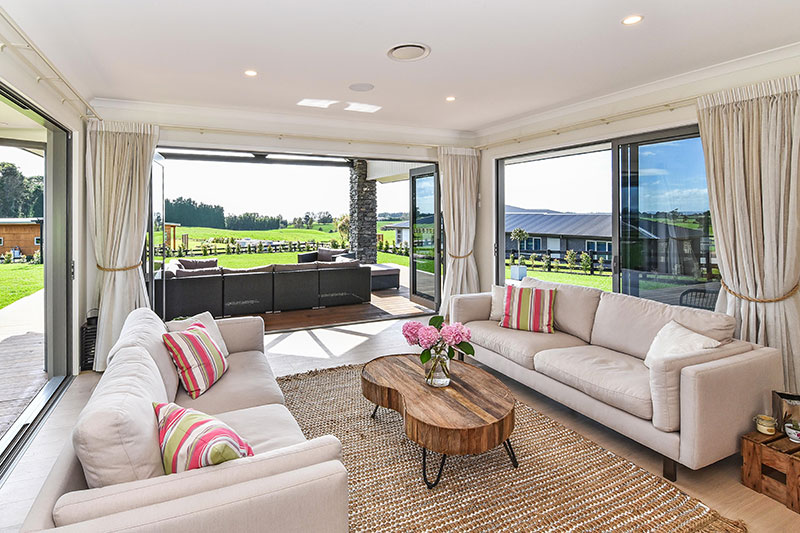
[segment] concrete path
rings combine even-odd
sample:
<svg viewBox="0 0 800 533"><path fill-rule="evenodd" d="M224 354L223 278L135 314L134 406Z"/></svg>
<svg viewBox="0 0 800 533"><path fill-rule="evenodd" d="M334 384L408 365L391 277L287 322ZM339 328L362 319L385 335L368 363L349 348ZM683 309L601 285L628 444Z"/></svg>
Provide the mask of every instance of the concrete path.
<svg viewBox="0 0 800 533"><path fill-rule="evenodd" d="M7 338L12 336L21 335L31 332L44 334L44 288L11 304L1 309L0 310L0 342Z"/></svg>

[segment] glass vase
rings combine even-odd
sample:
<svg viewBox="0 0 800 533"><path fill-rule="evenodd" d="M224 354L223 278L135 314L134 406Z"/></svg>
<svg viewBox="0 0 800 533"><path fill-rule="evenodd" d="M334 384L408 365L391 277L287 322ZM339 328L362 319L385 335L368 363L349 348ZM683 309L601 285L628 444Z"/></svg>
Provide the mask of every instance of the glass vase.
<svg viewBox="0 0 800 533"><path fill-rule="evenodd" d="M449 364L450 360L445 353L438 354L434 353L431 358L425 366L426 376L426 383L430 386L439 388L448 386L450 383L450 371Z"/></svg>

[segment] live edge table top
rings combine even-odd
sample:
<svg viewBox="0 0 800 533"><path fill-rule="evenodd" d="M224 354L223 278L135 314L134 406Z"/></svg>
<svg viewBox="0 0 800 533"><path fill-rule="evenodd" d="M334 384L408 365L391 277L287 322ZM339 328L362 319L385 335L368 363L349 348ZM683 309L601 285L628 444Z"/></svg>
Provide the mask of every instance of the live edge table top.
<svg viewBox="0 0 800 533"><path fill-rule="evenodd" d="M380 406L394 410L403 416L406 436L423 447L439 453L451 455L479 454L494 448L508 439L514 427L514 396L504 384L487 372L467 363L455 360L450 361L451 385L441 388L434 388L425 383L424 368L417 354L405 354L380 357L364 365L361 376L362 392L366 399Z"/></svg>

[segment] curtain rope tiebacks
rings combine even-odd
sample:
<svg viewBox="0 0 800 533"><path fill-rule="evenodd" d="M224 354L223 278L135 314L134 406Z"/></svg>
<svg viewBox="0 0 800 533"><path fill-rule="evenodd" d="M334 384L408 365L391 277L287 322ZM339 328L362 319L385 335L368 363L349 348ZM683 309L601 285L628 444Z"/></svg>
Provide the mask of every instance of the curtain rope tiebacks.
<svg viewBox="0 0 800 533"><path fill-rule="evenodd" d="M795 295L800 289L800 282L797 284L789 291L781 297L764 299L751 297L736 292L729 288L725 282L720 278L720 282L725 291L737 298L756 303L776 303L787 299Z"/></svg>
<svg viewBox="0 0 800 533"><path fill-rule="evenodd" d="M463 255L455 255L448 252L448 254L451 258L456 259L464 259L472 255L473 251L474 250L470 250L467 254Z"/></svg>
<svg viewBox="0 0 800 533"><path fill-rule="evenodd" d="M97 268L102 271L107 272L119 272L133 270L140 267L142 264L142 260L140 262L134 265L126 267L116 268L107 268L102 266L98 263L96 263Z"/></svg>

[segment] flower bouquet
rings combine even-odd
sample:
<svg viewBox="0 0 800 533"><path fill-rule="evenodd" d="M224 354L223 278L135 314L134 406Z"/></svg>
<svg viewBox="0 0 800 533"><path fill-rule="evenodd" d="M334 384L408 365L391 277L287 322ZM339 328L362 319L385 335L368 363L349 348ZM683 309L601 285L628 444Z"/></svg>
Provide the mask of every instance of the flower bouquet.
<svg viewBox="0 0 800 533"><path fill-rule="evenodd" d="M461 323L444 324L444 316L432 316L427 326L417 321L411 321L404 324L401 331L409 345L419 345L423 350L420 355L421 362L425 365L426 383L434 387L444 387L450 384L450 378L449 361L455 356L456 350L474 356L474 347L468 342L472 336L470 330Z"/></svg>

